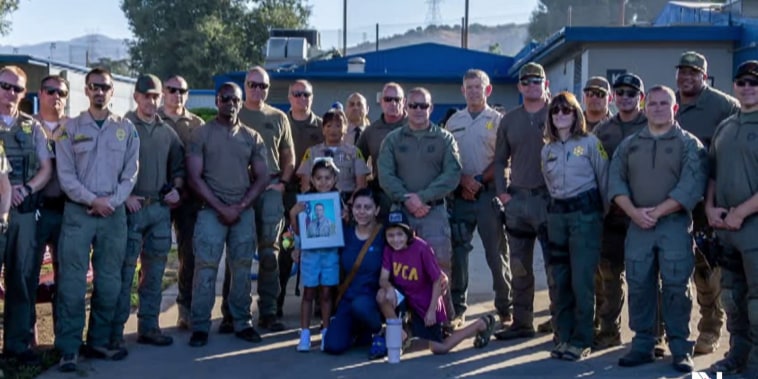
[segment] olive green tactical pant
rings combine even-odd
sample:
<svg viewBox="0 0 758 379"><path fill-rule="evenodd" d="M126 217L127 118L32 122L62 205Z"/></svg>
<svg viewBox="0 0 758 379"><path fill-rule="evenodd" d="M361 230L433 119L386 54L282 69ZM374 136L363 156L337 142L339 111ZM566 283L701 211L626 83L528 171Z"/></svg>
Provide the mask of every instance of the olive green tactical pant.
<svg viewBox="0 0 758 379"><path fill-rule="evenodd" d="M51 253L54 276L58 281L58 270L57 247L59 242L63 213L58 211L42 208L36 226L36 241L34 263L35 266L31 269L28 285L31 300L36 298L39 285L39 275L42 265L46 248L49 247ZM32 303L32 326L36 321L36 308L34 300ZM55 314L55 306L56 302L54 298L52 302L53 312L53 325L56 321ZM32 336L35 331L31 330Z"/></svg>
<svg viewBox="0 0 758 379"><path fill-rule="evenodd" d="M241 213L239 221L231 227L221 224L215 211L209 208L205 208L199 211L194 235L195 269L193 280L193 293L191 309L191 324L193 331L208 332L211 324L211 312L215 302L215 286L219 263L226 247L226 259L229 276L228 311L233 322L235 331L240 331L252 326L251 306L252 302L250 273L256 242L255 212L251 209L247 209Z"/></svg>
<svg viewBox="0 0 758 379"><path fill-rule="evenodd" d="M688 230L691 224L690 217L681 212L659 219L655 227L644 231L632 222L629 227L625 245L625 261L629 292L630 327L635 333L632 342L632 350L651 354L658 338L657 327L657 314L658 302L653 300L658 297L658 273L662 284L662 303L661 312L670 351L675 355L692 354L693 343L688 339L690 334L689 324L692 307L692 299L689 285L694 266L693 241Z"/></svg>
<svg viewBox="0 0 758 379"><path fill-rule="evenodd" d="M192 286L194 270L194 255L192 243L199 205L192 203L183 203L181 206L171 211L171 219L176 237L177 245L177 255L179 263L178 276L178 292L176 300L178 309L179 319L189 321L192 296Z"/></svg>
<svg viewBox="0 0 758 379"><path fill-rule="evenodd" d="M171 247L171 234L170 211L166 205L156 202L142 207L139 211L127 215L128 236L125 259L122 268L121 284L116 311L113 322L111 341L122 341L124 328L131 312L131 290L138 257L140 262L138 289L139 302L138 311L138 334L145 334L153 330L159 329L158 319L162 297L162 282L168 254Z"/></svg>
<svg viewBox="0 0 758 379"><path fill-rule="evenodd" d="M33 313L36 297L36 285L32 294L29 282L39 279L39 268L35 274L33 270L35 266L35 247L36 221L34 212L20 213L13 208L9 216L9 227L5 235L0 240L3 244L0 248L0 266L5 266L5 302L3 326L3 349L5 353L22 353L30 348L32 335L30 331L34 325Z"/></svg>
<svg viewBox="0 0 758 379"><path fill-rule="evenodd" d="M596 276L599 280L599 284L596 288L597 304L596 312L601 334L611 336L620 334L621 323L621 314L625 299L624 289L626 280L624 273L624 247L629 221L627 216L613 212L606 216L603 224L601 253ZM619 209L614 212L621 212Z"/></svg>
<svg viewBox="0 0 758 379"><path fill-rule="evenodd" d="M487 264L491 272L495 296L494 303L497 313L502 316L511 315L511 304L512 300L511 285L511 274L507 243L504 228L499 215L490 202L495 196L494 188L481 192L476 201L468 201L457 195L450 205L451 209L450 228L451 226L453 251L452 260L451 295L456 314L463 315L467 309L467 292L469 281L469 254L473 249L472 242L475 230L478 229L479 235L483 245Z"/></svg>
<svg viewBox="0 0 758 379"><path fill-rule="evenodd" d="M554 304L556 331L560 342L568 343L572 346L583 348L591 347L593 341L594 295L594 275L596 271L601 250L602 216L600 212L588 212L577 211L569 213L547 213L547 227L550 246L550 264L548 268L548 274L556 288Z"/></svg>
<svg viewBox="0 0 758 379"><path fill-rule="evenodd" d="M121 285L121 272L124 260L127 241L127 223L124 205L117 207L112 215L104 218L88 215L86 206L68 201L65 207L59 246L59 277L56 296L57 322L55 326L55 347L64 354L77 353L82 343L81 339L85 321L85 301L87 286L86 277L90 261L90 247L92 247L91 261L94 273L94 288L91 300L87 344L94 347L107 346L112 333L112 326Z"/></svg>

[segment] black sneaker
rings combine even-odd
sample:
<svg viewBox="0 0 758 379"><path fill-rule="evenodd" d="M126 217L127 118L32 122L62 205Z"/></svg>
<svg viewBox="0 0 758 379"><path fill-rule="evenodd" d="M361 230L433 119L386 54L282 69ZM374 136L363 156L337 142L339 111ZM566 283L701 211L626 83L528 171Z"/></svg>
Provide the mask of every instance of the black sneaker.
<svg viewBox="0 0 758 379"><path fill-rule="evenodd" d="M69 354L63 354L59 363L59 368L58 366L59 371L64 372L73 372L77 370L77 364L78 354L74 353Z"/></svg>
<svg viewBox="0 0 758 379"><path fill-rule="evenodd" d="M203 332L197 331L192 333L189 343L190 346L195 347L201 347L206 345L208 341L208 332Z"/></svg>
<svg viewBox="0 0 758 379"><path fill-rule="evenodd" d="M512 326L494 333L495 338L499 340L506 340L526 338L531 338L535 337L536 333L533 327L517 326Z"/></svg>
<svg viewBox="0 0 758 379"><path fill-rule="evenodd" d="M684 373L691 373L694 369L694 363L692 358L690 354L683 354L681 355L677 355L673 356L672 364L675 370Z"/></svg>
<svg viewBox="0 0 758 379"><path fill-rule="evenodd" d="M145 333L139 335L137 339L137 343L143 344L147 344L157 346L168 346L173 344L173 337L163 334L159 329L155 329Z"/></svg>
<svg viewBox="0 0 758 379"><path fill-rule="evenodd" d="M648 353L641 352L632 350L625 355L620 358L617 364L622 367L634 367L649 363L655 362L655 358L652 352Z"/></svg>
<svg viewBox="0 0 758 379"><path fill-rule="evenodd" d="M266 329L272 332L277 332L284 331L286 328L284 324L278 320L275 315L270 315L266 316L262 316L257 324L261 328Z"/></svg>
<svg viewBox="0 0 758 379"><path fill-rule="evenodd" d="M234 333L234 329L233 322L231 319L223 319L219 326L218 331L219 334L229 334Z"/></svg>
<svg viewBox="0 0 758 379"><path fill-rule="evenodd" d="M235 336L243 340L250 342L257 343L263 341L260 335L252 326L235 333Z"/></svg>

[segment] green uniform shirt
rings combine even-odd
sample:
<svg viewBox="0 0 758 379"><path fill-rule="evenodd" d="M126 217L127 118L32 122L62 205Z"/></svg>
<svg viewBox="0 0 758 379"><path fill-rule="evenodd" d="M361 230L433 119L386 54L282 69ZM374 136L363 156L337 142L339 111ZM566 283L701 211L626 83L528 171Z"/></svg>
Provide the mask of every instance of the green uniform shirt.
<svg viewBox="0 0 758 379"><path fill-rule="evenodd" d="M587 115L585 110L584 114L585 118L588 132L589 131L593 131L597 125L598 125L608 120L613 117L609 110L603 118L597 121L591 122L587 120Z"/></svg>
<svg viewBox="0 0 758 379"><path fill-rule="evenodd" d="M110 113L100 128L87 110L78 116L69 120L62 126L63 130L56 143L57 172L61 187L71 200L78 203L89 205L98 197L110 197L110 204L114 207L120 206L132 192L137 178L140 141L137 131L130 121L120 116Z"/></svg>
<svg viewBox="0 0 758 379"><path fill-rule="evenodd" d="M294 143L295 167L300 167L301 163L301 159L304 155L307 149L324 141L322 129L322 119L311 112L306 120L293 120L291 112L287 114L291 129L292 137Z"/></svg>
<svg viewBox="0 0 758 379"><path fill-rule="evenodd" d="M569 199L594 188L599 190L600 195L604 198L607 193L607 179L608 157L599 140L592 133L588 135L576 138L570 138L564 142L556 141L544 146L541 152L542 172L548 189L552 197L558 199Z"/></svg>
<svg viewBox="0 0 758 379"><path fill-rule="evenodd" d="M654 207L670 197L690 212L702 198L706 184L707 172L707 159L705 150L702 144L696 137L675 124L671 130L660 136L653 136L647 127L622 142L617 149L611 162L609 176L609 193L608 198L612 201L616 196L628 195L636 207Z"/></svg>
<svg viewBox="0 0 758 379"><path fill-rule="evenodd" d="M297 175L304 175L311 176L312 166L316 158L328 156L333 157L335 163L340 171L338 175L336 185L340 192L353 192L357 188L356 177L368 175L369 169L360 151L354 146L344 143L335 147L329 147L322 143L310 147L306 150L302 158L302 162L297 171Z"/></svg>
<svg viewBox="0 0 758 379"><path fill-rule="evenodd" d="M739 101L731 96L709 86L705 86L694 103L686 104L682 104L679 91L676 94L676 101L680 105L676 115L676 119L683 128L696 136L707 147L709 146L713 133L718 125L725 119L739 110Z"/></svg>
<svg viewBox="0 0 758 379"><path fill-rule="evenodd" d="M461 110L452 115L444 126L454 137L460 150L462 174L474 176L483 174L494 158L497 135L497 130L503 115L488 106L474 118L467 109Z"/></svg>
<svg viewBox="0 0 758 379"><path fill-rule="evenodd" d="M393 123L389 123L385 122L383 113L380 118L364 129L359 138L356 146L360 149L363 155L367 160L371 157L372 165L372 173L375 178L379 177L378 168L378 161L382 143L386 136L392 131L406 125L408 120L406 115L400 121Z"/></svg>
<svg viewBox="0 0 758 379"><path fill-rule="evenodd" d="M393 202L403 202L407 193L416 193L423 202L435 201L442 199L456 188L460 182L461 168L460 159L457 144L452 134L436 125L430 124L429 128L416 131L412 130L406 125L389 133L382 144L378 162L379 182L382 188L388 195Z"/></svg>
<svg viewBox="0 0 758 379"><path fill-rule="evenodd" d="M232 127L223 126L214 119L194 131L188 151L188 155L200 156L203 160L203 169L201 177L220 201L228 205L239 203L251 184L250 175L250 167L257 160L266 161L267 149L260 134L239 122Z"/></svg>
<svg viewBox="0 0 758 379"><path fill-rule="evenodd" d="M140 137L139 170L136 184L132 192L133 196L158 197L164 185L169 184L173 185L175 179L185 177L184 160L184 149L177 133L157 116L152 123L146 123L139 118L134 110L125 115L134 125Z"/></svg>
<svg viewBox="0 0 758 379"><path fill-rule="evenodd" d="M166 114L164 109L162 108L158 110L158 114L165 123L172 127L181 140L182 144L186 148L189 144L191 140L192 132L199 127L204 124L203 119L196 115L185 109L181 115L176 120Z"/></svg>
<svg viewBox="0 0 758 379"><path fill-rule="evenodd" d="M290 125L287 117L285 113L266 104L259 110L253 110L243 107L240 111L238 116L242 124L256 131L263 140L266 147L267 161L270 173L277 174L281 173L280 160L280 151L284 149L292 149L294 145Z"/></svg>
<svg viewBox="0 0 758 379"><path fill-rule="evenodd" d="M724 120L717 128L709 151L710 165L710 178L716 181L715 201L717 206L728 209L739 205L758 193L758 112L744 113L740 112Z"/></svg>
<svg viewBox="0 0 758 379"><path fill-rule="evenodd" d="M527 112L523 105L507 112L502 119L497 132L497 139L494 160L496 190L498 194L505 193L510 185L521 188L533 189L545 186L544 178L541 173L541 151L544 144L543 139L543 132L548 110L547 103L543 108L534 113ZM510 162L510 179L504 175L505 169L509 167Z"/></svg>
<svg viewBox="0 0 758 379"><path fill-rule="evenodd" d="M601 142L609 157L613 157L616 149L623 140L629 136L638 132L647 126L647 119L643 112L639 112L636 118L628 122L621 121L619 114L599 124L593 129L593 133Z"/></svg>

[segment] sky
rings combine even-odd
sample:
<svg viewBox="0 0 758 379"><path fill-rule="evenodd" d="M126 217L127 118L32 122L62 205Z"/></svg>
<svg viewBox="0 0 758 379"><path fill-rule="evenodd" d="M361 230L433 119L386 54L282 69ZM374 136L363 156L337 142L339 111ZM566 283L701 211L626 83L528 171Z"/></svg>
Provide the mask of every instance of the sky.
<svg viewBox="0 0 758 379"><path fill-rule="evenodd" d="M0 38L0 45L11 45L18 46L50 41L67 40L89 34L96 33L119 39L131 38L131 33L120 6L120 0L21 0L19 9L9 17L13 27L10 34ZM409 29L426 25L430 0L348 0L348 45L374 40L376 23L380 24L381 36L403 33ZM470 0L469 14L470 22L491 25L514 23L526 23L538 0ZM342 10L343 0L309 0L312 10L310 26L321 31L322 47L341 46ZM465 0L437 0L441 24L459 24L464 14Z"/></svg>

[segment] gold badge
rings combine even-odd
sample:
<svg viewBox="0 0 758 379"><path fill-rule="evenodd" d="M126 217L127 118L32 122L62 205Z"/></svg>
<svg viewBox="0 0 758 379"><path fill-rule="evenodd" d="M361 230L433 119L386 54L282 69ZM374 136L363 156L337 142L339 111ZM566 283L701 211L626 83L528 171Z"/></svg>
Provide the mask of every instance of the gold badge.
<svg viewBox="0 0 758 379"><path fill-rule="evenodd" d="M494 128L494 124L491 120L486 123L486 129L491 130Z"/></svg>
<svg viewBox="0 0 758 379"><path fill-rule="evenodd" d="M126 132L123 128L119 128L116 132L116 136L119 141L123 141L126 137Z"/></svg>
<svg viewBox="0 0 758 379"><path fill-rule="evenodd" d="M584 147L582 146L576 146L573 150L573 154L578 157L578 156L582 156L584 153Z"/></svg>

